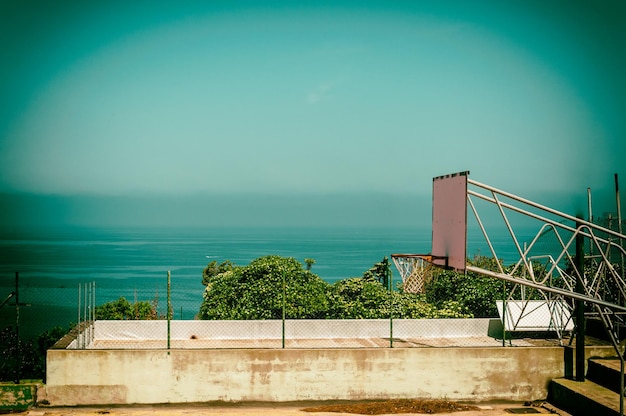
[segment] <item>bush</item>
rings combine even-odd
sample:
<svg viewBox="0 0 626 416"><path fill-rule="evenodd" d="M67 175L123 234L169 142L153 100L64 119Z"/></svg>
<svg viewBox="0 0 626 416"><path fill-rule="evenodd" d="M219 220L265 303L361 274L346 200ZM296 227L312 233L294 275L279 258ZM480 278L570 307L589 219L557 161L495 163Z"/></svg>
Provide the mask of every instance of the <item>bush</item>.
<svg viewBox="0 0 626 416"><path fill-rule="evenodd" d="M281 319L283 311L283 278L285 283L285 319L387 319L391 317L411 319L428 318L463 318L472 317L472 311L461 302L447 298L435 305L429 303L424 295L394 291L390 292L384 284L390 273L387 258L364 273L364 277L343 279L331 285L312 273L293 258L284 258L277 256L268 256L254 260L246 267L230 267L231 263L226 262L219 266L213 261L203 272L203 282L206 287L199 315L200 319L251 320L262 319ZM223 264L222 272L216 273Z"/></svg>
<svg viewBox="0 0 626 416"><path fill-rule="evenodd" d="M139 301L132 304L123 297L120 297L118 300L109 302L99 306L96 306L95 313L96 319L101 320L150 320L159 319L155 304L145 301Z"/></svg>
<svg viewBox="0 0 626 416"><path fill-rule="evenodd" d="M302 264L292 258L285 258L278 256L267 256L254 260L246 267L236 267L209 277L206 282L206 287L199 315L201 319L239 319L243 320L266 319L281 319L283 311L283 291L284 289L285 317L291 319L326 318L328 310L328 283L309 271L303 269Z"/></svg>
<svg viewBox="0 0 626 416"><path fill-rule="evenodd" d="M329 292L330 304L328 317L334 319L364 319L389 318L390 294L384 286L376 280L363 278L351 278L338 281L333 284Z"/></svg>
<svg viewBox="0 0 626 416"><path fill-rule="evenodd" d="M38 336L37 340L29 340L17 339L14 328L8 327L0 332L0 380L5 381L14 381L17 376L21 379L45 379L46 363L46 351L67 333L66 329L57 326L45 331Z"/></svg>
<svg viewBox="0 0 626 416"><path fill-rule="evenodd" d="M439 270L434 273L433 279L426 284L425 290L426 300L435 305L438 309L449 312L465 314L469 314L479 318L498 316L496 301L504 299L514 285L495 278L470 272L463 274L449 270ZM488 270L496 270L497 265L493 259L477 255L470 263ZM449 302L456 301L457 305Z"/></svg>

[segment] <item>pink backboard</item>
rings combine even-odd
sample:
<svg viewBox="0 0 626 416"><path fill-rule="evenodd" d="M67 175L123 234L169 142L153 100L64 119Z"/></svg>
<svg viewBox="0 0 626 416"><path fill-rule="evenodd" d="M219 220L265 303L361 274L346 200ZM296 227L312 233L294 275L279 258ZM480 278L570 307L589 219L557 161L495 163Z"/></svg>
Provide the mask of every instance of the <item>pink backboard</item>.
<svg viewBox="0 0 626 416"><path fill-rule="evenodd" d="M433 178L432 231L432 254L436 265L450 268L460 272L465 272L466 262L467 218L467 178L469 171L452 174Z"/></svg>

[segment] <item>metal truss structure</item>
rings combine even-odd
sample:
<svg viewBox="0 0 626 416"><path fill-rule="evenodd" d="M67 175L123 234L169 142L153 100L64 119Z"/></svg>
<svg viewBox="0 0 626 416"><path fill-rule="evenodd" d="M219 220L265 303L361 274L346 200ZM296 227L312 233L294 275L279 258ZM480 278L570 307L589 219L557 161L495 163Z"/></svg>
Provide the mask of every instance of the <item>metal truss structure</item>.
<svg viewBox="0 0 626 416"><path fill-rule="evenodd" d="M534 289L547 301L559 301L572 307L575 300L588 302L603 322L616 349L619 343L619 330L623 323L626 310L626 283L622 264L626 253L624 246L626 236L618 232L544 206L484 184L468 179L467 201L494 258L499 258L484 224L476 200L483 201L496 208L510 236L519 256L519 260L507 269L498 261L499 271L487 270L468 265L467 270L519 284L528 289ZM539 224L536 234L530 242L523 243L515 232L510 218L512 213L532 219ZM549 250L540 243L549 237L553 243ZM589 253L575 252L589 248ZM510 297L519 295L519 291L511 293Z"/></svg>
<svg viewBox="0 0 626 416"><path fill-rule="evenodd" d="M432 277L431 266L441 267L461 273L471 272L509 282L507 296L496 305L506 331L554 331L562 344L564 334L571 333L570 345L576 337L576 378L580 381L584 380L585 317L593 317L601 322L620 360L621 366L620 415L624 415L624 365L626 337L619 332L626 330L626 281L624 271L626 237L623 233L616 176L617 216L617 230L592 223L590 193L589 198L589 220L567 214L470 179L468 171L433 178L433 229L432 251L429 255L409 254L392 254L392 258L402 278L405 292L423 293L426 284ZM488 262L490 269L481 267L481 262L467 263L468 215L471 212L495 262ZM504 227L515 250L517 260L511 265L505 266L494 246L486 225L499 231ZM524 228L523 241L519 231ZM535 233L529 240L528 233Z"/></svg>
<svg viewBox="0 0 626 416"><path fill-rule="evenodd" d="M619 226L617 231L558 211L484 184L468 179L466 191L467 202L494 259L500 259L493 245L483 218L491 220L498 215L482 216L485 209L495 209L507 231L519 257L516 263L506 268L501 261L496 262L498 270L490 270L467 264L466 270L506 281L515 284L508 297L499 308L506 328L515 328L526 320L538 308L544 308L544 313L539 315L549 318L543 324L546 330L555 330L560 336L569 329L573 329L570 312L576 313L576 354L577 380L584 381L584 328L585 316L600 320L621 362L620 414L624 415L624 347L620 330L624 331L626 312L626 284L624 270L626 235L621 233L621 219L618 211ZM527 223L534 222L536 232L531 241L522 242L513 227L514 219ZM514 316L504 310L507 303L517 312ZM548 248L544 243L548 238L551 242ZM589 202L590 218L591 214L591 202Z"/></svg>

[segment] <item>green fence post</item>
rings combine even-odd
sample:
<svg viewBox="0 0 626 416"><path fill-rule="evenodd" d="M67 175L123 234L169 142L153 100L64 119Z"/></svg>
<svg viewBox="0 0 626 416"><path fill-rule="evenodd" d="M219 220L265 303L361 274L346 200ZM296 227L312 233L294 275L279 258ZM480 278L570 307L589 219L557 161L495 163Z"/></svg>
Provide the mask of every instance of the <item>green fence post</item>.
<svg viewBox="0 0 626 416"><path fill-rule="evenodd" d="M285 271L283 270L281 276L282 274L282 347L284 350L285 346L285 319L286 297L286 288Z"/></svg>
<svg viewBox="0 0 626 416"><path fill-rule="evenodd" d="M393 348L393 292L392 294L393 286L393 274L388 265L387 267L388 281L388 285L390 300L390 348Z"/></svg>
<svg viewBox="0 0 626 416"><path fill-rule="evenodd" d="M15 299L16 321L15 334L16 340L15 359L16 357L15 379L15 383L18 384L20 383L21 373L21 366L20 345L21 342L20 337L20 327L19 304L19 272L15 272Z"/></svg>
<svg viewBox="0 0 626 416"><path fill-rule="evenodd" d="M171 274L169 270L167 273L167 330L167 348L169 351L171 344L171 289Z"/></svg>
<svg viewBox="0 0 626 416"><path fill-rule="evenodd" d="M506 301L507 297L506 282L503 281L503 301L502 306L503 304L502 313L502 326L503 324L502 333L502 346L505 347L506 345L506 306L507 308Z"/></svg>

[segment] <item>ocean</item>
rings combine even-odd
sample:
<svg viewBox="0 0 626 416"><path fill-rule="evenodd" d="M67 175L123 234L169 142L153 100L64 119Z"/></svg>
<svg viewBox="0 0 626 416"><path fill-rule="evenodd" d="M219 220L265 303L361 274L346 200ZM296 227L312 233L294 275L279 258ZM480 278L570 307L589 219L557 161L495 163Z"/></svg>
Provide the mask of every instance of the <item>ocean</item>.
<svg viewBox="0 0 626 416"><path fill-rule="evenodd" d="M64 228L5 230L0 234L0 302L15 290L15 274L19 273L20 318L23 322L22 327L31 328L33 333L54 323L62 326L81 319L85 296L90 297L84 286L95 282L95 297L97 305L124 297L128 300L156 302L161 313L166 311L167 272L171 272L171 299L175 319L193 319L199 309L204 287L201 283L203 267L214 260L220 263L228 259L238 265L246 265L254 259L267 255L290 256L303 263L305 258L316 259L311 271L330 283L342 279L360 276L374 264L395 253L414 253L425 254L430 251L431 228L334 227L330 228L128 228ZM506 263L516 261L515 248L503 232L491 237L499 255ZM490 253L479 232L470 232L468 236L468 255ZM15 318L14 297L0 309L2 328L10 326ZM393 267L394 281L400 281L399 272Z"/></svg>

